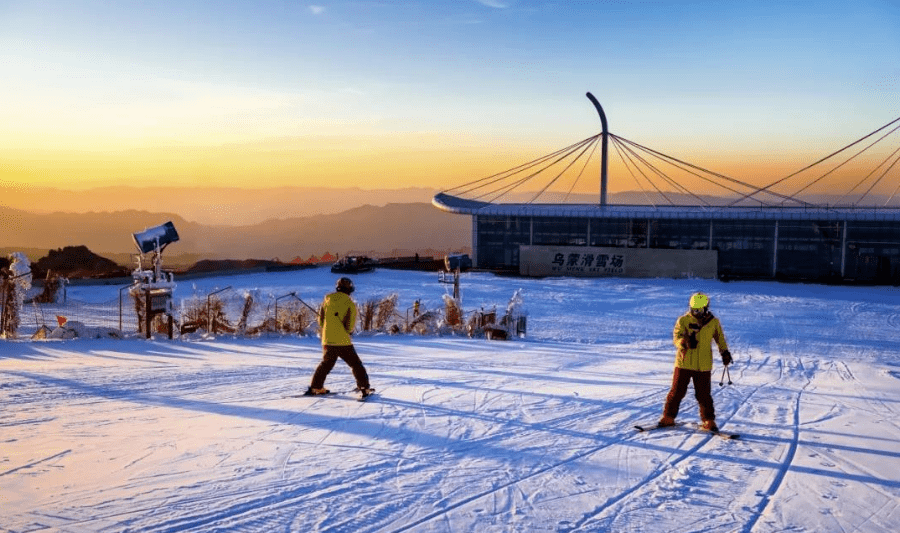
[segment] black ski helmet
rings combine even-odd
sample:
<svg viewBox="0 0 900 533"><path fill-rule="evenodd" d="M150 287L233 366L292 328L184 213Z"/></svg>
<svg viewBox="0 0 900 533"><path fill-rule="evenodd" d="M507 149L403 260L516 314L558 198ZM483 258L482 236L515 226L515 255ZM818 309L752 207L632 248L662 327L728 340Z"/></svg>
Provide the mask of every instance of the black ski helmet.
<svg viewBox="0 0 900 533"><path fill-rule="evenodd" d="M355 289L354 285L351 279L346 277L341 277L336 283L336 291L344 293L350 295Z"/></svg>

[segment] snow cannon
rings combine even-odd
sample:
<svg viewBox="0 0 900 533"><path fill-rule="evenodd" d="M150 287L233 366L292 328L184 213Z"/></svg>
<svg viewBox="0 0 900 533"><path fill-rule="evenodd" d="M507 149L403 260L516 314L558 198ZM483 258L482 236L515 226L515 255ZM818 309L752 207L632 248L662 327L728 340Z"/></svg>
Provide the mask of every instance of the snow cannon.
<svg viewBox="0 0 900 533"><path fill-rule="evenodd" d="M168 244L179 241L179 236L175 228L173 223L170 221L156 227L148 228L141 232L133 234L134 240L141 254L152 252L161 252Z"/></svg>
<svg viewBox="0 0 900 533"><path fill-rule="evenodd" d="M173 293L176 286L172 272L162 272L162 252L170 243L180 240L173 223L169 221L161 225L147 229L132 235L140 253L137 256L137 269L131 274L135 281L130 292L138 302L139 316L139 330L144 332L150 339L154 320L157 315L164 315L167 319L168 337L172 339L174 314ZM144 269L142 261L144 254L153 253L151 269Z"/></svg>

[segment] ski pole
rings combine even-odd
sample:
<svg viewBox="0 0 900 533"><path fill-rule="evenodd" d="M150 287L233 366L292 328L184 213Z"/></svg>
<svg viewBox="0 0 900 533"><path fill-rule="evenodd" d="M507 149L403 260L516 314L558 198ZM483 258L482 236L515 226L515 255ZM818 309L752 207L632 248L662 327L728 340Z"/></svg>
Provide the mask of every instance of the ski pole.
<svg viewBox="0 0 900 533"><path fill-rule="evenodd" d="M730 376L730 371L726 365L723 369L722 376L720 379L720 383L719 384L720 387L724 385L724 379L727 372L728 380L728 385L732 385L733 383Z"/></svg>

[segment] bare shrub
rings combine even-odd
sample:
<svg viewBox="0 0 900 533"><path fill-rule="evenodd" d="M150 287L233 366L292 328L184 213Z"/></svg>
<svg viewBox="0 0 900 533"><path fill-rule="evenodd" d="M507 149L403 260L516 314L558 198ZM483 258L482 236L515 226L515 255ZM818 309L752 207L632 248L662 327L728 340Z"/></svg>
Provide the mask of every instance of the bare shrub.
<svg viewBox="0 0 900 533"><path fill-rule="evenodd" d="M249 316L254 306L254 298L252 292L247 292L245 295L244 303L239 321L236 329L238 333L244 335L247 331L247 324Z"/></svg>
<svg viewBox="0 0 900 533"><path fill-rule="evenodd" d="M305 334L308 328L313 325L317 325L315 313L299 302L293 302L278 308L275 318L275 330L284 333L290 333Z"/></svg>
<svg viewBox="0 0 900 533"><path fill-rule="evenodd" d="M2 312L0 316L0 338L15 338L20 322L20 316L26 291L31 288L30 262L25 255L19 252L14 252L9 255L11 262L9 268L5 268L0 271L0 308Z"/></svg>
<svg viewBox="0 0 900 533"><path fill-rule="evenodd" d="M459 301L454 299L445 293L443 297L445 304L445 319L444 321L446 325L454 329L458 328L462 325L463 319L463 313Z"/></svg>
<svg viewBox="0 0 900 533"><path fill-rule="evenodd" d="M419 315L410 322L407 328L407 332L415 333L421 335L432 335L438 330L438 326L440 319L440 313L433 311L428 311Z"/></svg>
<svg viewBox="0 0 900 533"><path fill-rule="evenodd" d="M485 336L487 332L493 329L496 322L496 310L488 312L483 310L472 313L466 326L467 332L470 337L478 337Z"/></svg>
<svg viewBox="0 0 900 533"><path fill-rule="evenodd" d="M378 307L378 300L368 300L362 304L362 308L360 313L361 327L362 331L371 331L374 323L375 312Z"/></svg>
<svg viewBox="0 0 900 533"><path fill-rule="evenodd" d="M145 328L146 320L146 303L144 295L139 285L136 285L129 289L129 294L132 298L135 308L138 325L138 332L141 334L146 334Z"/></svg>
<svg viewBox="0 0 900 533"><path fill-rule="evenodd" d="M62 286L62 278L52 271L48 270L41 293L33 299L35 303L54 303L58 301L59 296L59 292Z"/></svg>
<svg viewBox="0 0 900 533"><path fill-rule="evenodd" d="M223 332L228 333L234 333L237 328L230 323L224 310L224 304L216 295L206 299L197 298L189 300L182 306L182 334L200 329L213 333Z"/></svg>
<svg viewBox="0 0 900 533"><path fill-rule="evenodd" d="M383 299L381 301L378 305L378 310L375 322L375 328L379 331L386 331L390 322L393 317L397 302L399 298L398 294L394 293Z"/></svg>

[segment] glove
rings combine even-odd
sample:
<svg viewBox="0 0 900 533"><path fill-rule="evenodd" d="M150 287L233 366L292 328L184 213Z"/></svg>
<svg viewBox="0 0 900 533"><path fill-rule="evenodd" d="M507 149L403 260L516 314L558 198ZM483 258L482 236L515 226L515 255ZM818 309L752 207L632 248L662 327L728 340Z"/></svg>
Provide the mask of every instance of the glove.
<svg viewBox="0 0 900 533"><path fill-rule="evenodd" d="M697 335L701 328L700 324L692 323L688 325L687 344L688 348L692 349L696 349L698 346L698 342Z"/></svg>
<svg viewBox="0 0 900 533"><path fill-rule="evenodd" d="M689 348L692 349L696 349L698 346L698 341L696 332L692 332L688 335L687 339L687 343Z"/></svg>
<svg viewBox="0 0 900 533"><path fill-rule="evenodd" d="M724 350L721 354L723 365L727 366L731 364L733 360L729 350Z"/></svg>

